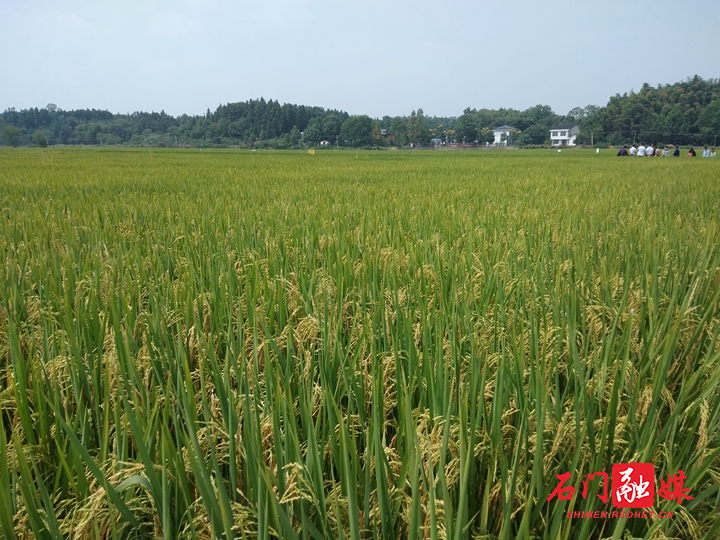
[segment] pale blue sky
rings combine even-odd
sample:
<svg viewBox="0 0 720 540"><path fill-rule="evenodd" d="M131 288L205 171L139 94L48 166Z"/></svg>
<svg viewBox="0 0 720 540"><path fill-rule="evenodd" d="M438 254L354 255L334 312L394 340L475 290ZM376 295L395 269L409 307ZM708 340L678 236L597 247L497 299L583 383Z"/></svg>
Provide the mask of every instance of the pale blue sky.
<svg viewBox="0 0 720 540"><path fill-rule="evenodd" d="M123 2L76 0L0 0L0 109L42 107L51 101L63 109L100 108L116 112L163 110L172 114L198 114L228 102L264 97L286 102L335 108L374 116L406 114L421 106L427 115L459 115L466 106L523 109L542 102L562 115L575 106L604 105L611 95L641 88L642 83L673 83L695 74L708 78L720 78L720 0L624 2L614 0L416 1L206 0L127 0Z"/></svg>

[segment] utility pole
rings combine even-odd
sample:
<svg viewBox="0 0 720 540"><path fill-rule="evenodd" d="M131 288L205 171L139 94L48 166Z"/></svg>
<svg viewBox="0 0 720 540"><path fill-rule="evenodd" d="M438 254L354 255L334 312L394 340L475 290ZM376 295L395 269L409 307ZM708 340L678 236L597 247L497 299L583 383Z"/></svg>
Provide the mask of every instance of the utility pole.
<svg viewBox="0 0 720 540"><path fill-rule="evenodd" d="M594 132L591 131L591 147L594 146Z"/></svg>

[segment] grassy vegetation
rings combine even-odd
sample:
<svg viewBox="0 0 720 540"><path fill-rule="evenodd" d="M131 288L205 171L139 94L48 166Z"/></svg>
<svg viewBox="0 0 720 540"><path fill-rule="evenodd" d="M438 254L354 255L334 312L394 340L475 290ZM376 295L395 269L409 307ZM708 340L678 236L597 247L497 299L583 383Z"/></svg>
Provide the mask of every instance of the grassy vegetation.
<svg viewBox="0 0 720 540"><path fill-rule="evenodd" d="M337 152L316 154L215 151L9 150L0 152L0 364L0 532L7 538L403 538L456 539L717 538L720 534L720 272L720 163L699 159L623 159L580 152ZM593 484L585 501L580 494L586 473L633 461L654 463L658 480L684 469L693 499L680 505L657 498L656 510L675 510L672 520L566 519L567 510L613 510L596 498ZM546 501L560 474L570 471L577 491L572 501Z"/></svg>

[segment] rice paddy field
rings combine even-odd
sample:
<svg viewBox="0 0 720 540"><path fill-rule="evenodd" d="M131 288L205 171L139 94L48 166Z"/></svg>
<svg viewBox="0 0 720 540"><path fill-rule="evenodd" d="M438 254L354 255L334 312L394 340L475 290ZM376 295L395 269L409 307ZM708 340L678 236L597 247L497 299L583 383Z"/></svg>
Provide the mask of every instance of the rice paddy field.
<svg viewBox="0 0 720 540"><path fill-rule="evenodd" d="M223 538L350 539L718 539L720 535L720 163L710 159L626 158L580 151L370 152L270 152L100 149L0 150L0 536L8 539ZM598 475L581 496L586 475L633 462L653 464L656 484L682 470L690 499L655 498L654 512L673 512L672 517L572 518L572 513L618 510L595 495L604 489ZM548 499L565 472L575 492L570 500Z"/></svg>

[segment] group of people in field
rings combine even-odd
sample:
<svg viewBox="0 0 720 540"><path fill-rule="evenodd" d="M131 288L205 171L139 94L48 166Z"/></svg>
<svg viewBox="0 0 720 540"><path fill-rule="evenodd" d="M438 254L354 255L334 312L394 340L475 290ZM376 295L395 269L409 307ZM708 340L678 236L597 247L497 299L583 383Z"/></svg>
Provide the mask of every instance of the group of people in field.
<svg viewBox="0 0 720 540"><path fill-rule="evenodd" d="M654 144L649 144L646 146L642 144L637 148L634 144L628 149L626 145L621 148L617 155L620 156L630 156L647 157L660 156L667 157L671 155L671 150L672 146L665 146L662 150ZM709 148L705 146L701 157L716 157L716 153L715 148ZM687 153L687 157L696 157L696 151L691 146ZM680 157L680 147L676 145L672 153L674 157Z"/></svg>

